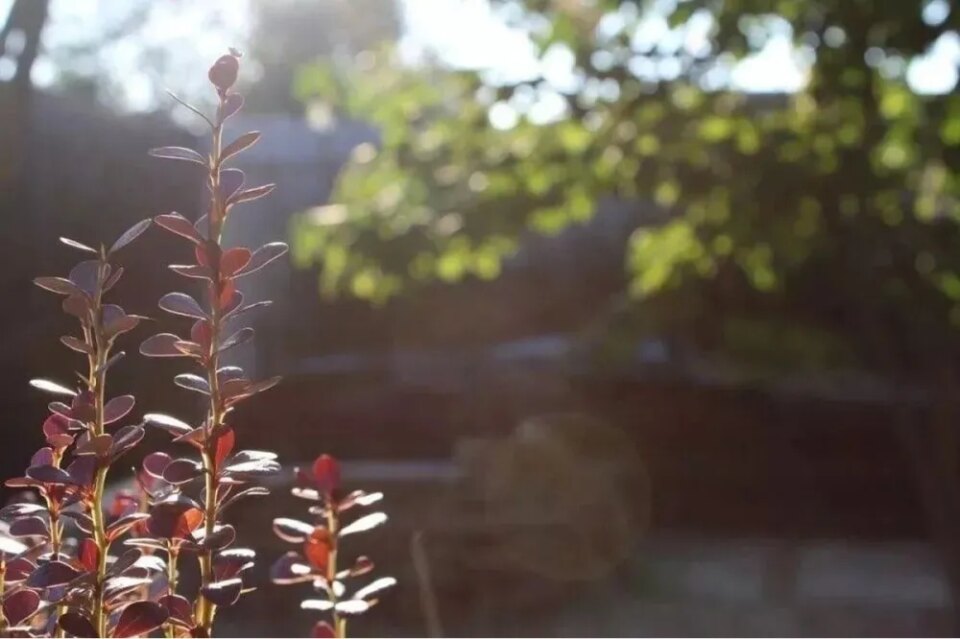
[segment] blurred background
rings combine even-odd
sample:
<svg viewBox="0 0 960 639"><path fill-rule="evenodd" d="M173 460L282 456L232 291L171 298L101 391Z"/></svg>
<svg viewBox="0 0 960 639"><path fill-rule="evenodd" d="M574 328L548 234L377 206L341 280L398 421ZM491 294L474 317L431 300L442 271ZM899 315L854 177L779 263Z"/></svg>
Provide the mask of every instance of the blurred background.
<svg viewBox="0 0 960 639"><path fill-rule="evenodd" d="M208 65L231 45L246 52L240 86L248 106L231 131L261 130L264 138L240 162L251 183L277 182L278 191L235 215L230 241L255 245L283 238L293 249L283 266L250 278L249 295L276 300L256 317L257 343L239 356L259 377L282 373L286 383L248 403L236 416L241 446L277 450L290 468L325 451L345 459L348 483L384 491L392 523L360 542L401 584L352 630L363 635L938 635L960 632L960 443L958 439L960 316L960 8L951 0L18 0L0 0L0 386L0 476L17 475L40 443L45 400L25 383L35 375L69 381L74 363L56 338L73 327L31 278L65 272L75 255L56 241L61 234L88 243L110 240L138 219L174 210L194 219L204 191L196 171L147 157L147 148L175 144L204 149L203 130L164 90L209 109ZM130 312L156 315L156 298L180 285L163 265L183 261L182 245L152 230L127 255L118 298ZM293 590L262 587L218 625L224 635L305 634L312 623ZM136 391L139 409L188 416L201 408L168 381L180 366L130 355L114 376L116 391ZM234 512L242 540L259 550L262 573L283 548L271 538L270 519L296 515L284 475L275 482L277 495ZM144 447L171 447L153 435Z"/></svg>

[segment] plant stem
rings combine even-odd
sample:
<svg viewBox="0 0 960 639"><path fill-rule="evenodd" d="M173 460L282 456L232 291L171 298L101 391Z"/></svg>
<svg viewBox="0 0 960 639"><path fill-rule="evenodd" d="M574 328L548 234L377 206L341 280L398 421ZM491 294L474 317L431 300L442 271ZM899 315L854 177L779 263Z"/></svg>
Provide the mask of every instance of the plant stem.
<svg viewBox="0 0 960 639"><path fill-rule="evenodd" d="M107 464L98 464L95 475L93 499L90 506L93 523L94 540L98 551L93 617L95 629L98 637L106 637L107 614L104 603L104 590L109 542L107 537L103 503L107 475L109 468ZM92 434L96 437L105 433L104 415L106 374L105 367L109 352L109 345L105 343L102 331L102 284L105 279L105 261L101 261L101 266L93 308L93 332L95 355L90 358L91 367L88 380L88 387L94 395L94 420L92 424Z"/></svg>
<svg viewBox="0 0 960 639"><path fill-rule="evenodd" d="M219 301L223 290L220 278L219 255L211 260L212 278L210 289L210 349L207 354L206 371L210 394L207 424L208 434L201 453L205 481L204 510L205 533L207 538L214 533L217 520L218 479L215 460L216 440L208 436L217 431L223 418L221 396L217 373L219 366L218 352L220 332L220 318ZM208 216L208 240L219 244L225 210L219 197L222 130L220 125L213 127L211 164L210 169L211 206ZM201 594L197 599L195 616L198 625L210 636L215 612L215 605ZM213 562L212 551L204 551L200 555L201 588L213 582Z"/></svg>
<svg viewBox="0 0 960 639"><path fill-rule="evenodd" d="M178 549L174 546L168 544L167 553L167 570L168 594L172 595L176 594L176 590L178 578ZM173 624L168 622L164 626L164 636L168 639L174 639L177 633L176 628Z"/></svg>
<svg viewBox="0 0 960 639"><path fill-rule="evenodd" d="M337 538L338 530L338 519L336 511L336 505L330 497L327 504L326 515L327 525L331 545L327 568L327 588L328 596L333 605L331 612L334 628L335 636L342 639L346 637L346 619L337 612L336 607L338 600L334 586L336 580L338 548Z"/></svg>
<svg viewBox="0 0 960 639"><path fill-rule="evenodd" d="M0 555L0 597L4 594L5 589L6 571L6 560ZM0 636L5 636L5 631L7 626L7 622L1 605L0 608Z"/></svg>

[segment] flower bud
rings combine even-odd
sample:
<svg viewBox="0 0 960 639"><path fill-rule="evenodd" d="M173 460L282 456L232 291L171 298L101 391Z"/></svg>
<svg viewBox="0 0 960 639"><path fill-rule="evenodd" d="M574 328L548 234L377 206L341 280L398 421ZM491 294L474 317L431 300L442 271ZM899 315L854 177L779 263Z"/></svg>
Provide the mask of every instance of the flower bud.
<svg viewBox="0 0 960 639"><path fill-rule="evenodd" d="M239 68L239 58L231 53L231 54L221 56L211 67L208 73L208 77L210 81L217 89L220 95L225 95L236 81Z"/></svg>

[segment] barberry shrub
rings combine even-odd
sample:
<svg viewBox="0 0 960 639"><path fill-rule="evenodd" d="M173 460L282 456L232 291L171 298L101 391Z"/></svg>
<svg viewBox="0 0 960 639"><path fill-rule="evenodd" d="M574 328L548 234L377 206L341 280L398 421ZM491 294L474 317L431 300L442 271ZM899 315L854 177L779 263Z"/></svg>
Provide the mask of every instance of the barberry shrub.
<svg viewBox="0 0 960 639"><path fill-rule="evenodd" d="M296 485L291 489L294 496L313 502L308 511L314 523L288 518L278 518L273 521L274 533L283 540L300 546L303 552L289 551L272 565L271 578L275 584L311 583L317 597L301 601L301 608L329 613L329 620L317 620L312 632L313 637L346 637L348 617L363 614L376 604L379 594L396 583L394 577L379 577L359 587L351 586L355 579L373 572L374 564L367 556L360 556L349 562L344 562L341 553L341 542L343 538L372 529L386 522L388 516L382 512L362 514L345 525L343 519L349 511L361 511L384 498L381 492L369 493L359 490L348 493L342 492L340 464L329 455L320 455L310 469L296 469Z"/></svg>
<svg viewBox="0 0 960 639"><path fill-rule="evenodd" d="M62 309L79 322L78 333L60 338L64 346L87 359L74 384L35 379L30 384L54 397L42 429L47 444L34 454L24 476L7 480L6 486L24 490L24 496L0 510L0 636L135 637L161 633L167 637L210 637L218 610L232 605L253 587L247 577L256 557L252 550L235 546L236 530L223 518L227 509L243 497L268 494L256 481L281 470L273 452L237 449L230 414L240 402L277 384L278 378L252 382L241 368L224 362L230 350L253 339L254 329L237 325L245 314L270 302L246 302L236 283L285 254L287 245L276 241L255 249L222 245L224 227L235 206L270 194L274 185L244 187L244 172L225 165L258 140L259 132L248 132L224 144L224 125L243 105L243 97L232 91L239 69L239 54L232 50L213 64L208 75L219 101L212 117L173 96L209 124L212 143L208 156L184 147L163 147L150 152L157 157L194 163L204 169L209 193L206 208L195 222L174 212L137 223L109 246L93 247L62 237L64 245L88 255L64 277L40 277L35 284L63 297ZM163 413L147 413L139 423L127 423L136 401L132 395L108 396L107 377L124 355L115 345L146 318L128 313L106 298L124 273L116 257L153 223L192 245L194 262L169 266L200 290L199 300L186 292L170 292L158 301L162 311L192 320L188 335L165 332L148 337L139 349L147 357L177 357L189 360L193 370L175 376L175 384L205 397L204 415L185 421ZM318 501L311 511L324 521L303 535L310 579L326 592L334 622L328 632L345 635L345 616L371 607L373 593L394 583L383 578L345 597L343 580L368 572L373 565L362 558L346 571L336 569L338 538L381 524L387 517L379 512L340 528L340 513L378 501L380 494L355 493L340 497L338 464L323 456L309 473L298 473L302 484L294 493ZM143 440L146 425L170 433L175 443L193 448L197 457L173 457L159 450L146 454L135 476L135 490L117 490L108 501L106 491L110 468ZM181 562L196 558L201 584L186 594L179 580ZM274 529L307 531L307 523L278 523Z"/></svg>

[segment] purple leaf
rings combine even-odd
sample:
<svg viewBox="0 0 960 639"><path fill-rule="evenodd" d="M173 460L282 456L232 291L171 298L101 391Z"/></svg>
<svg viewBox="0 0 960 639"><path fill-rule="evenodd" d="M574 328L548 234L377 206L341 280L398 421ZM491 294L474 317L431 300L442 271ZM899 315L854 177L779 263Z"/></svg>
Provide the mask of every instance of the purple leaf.
<svg viewBox="0 0 960 639"><path fill-rule="evenodd" d="M168 415L157 413L144 414L144 422L149 425L153 425L176 435L181 435L192 432L193 428L185 422Z"/></svg>
<svg viewBox="0 0 960 639"><path fill-rule="evenodd" d="M145 472L155 478L162 478L163 471L172 460L168 454L158 451L148 454L143 460L142 465Z"/></svg>
<svg viewBox="0 0 960 639"><path fill-rule="evenodd" d="M113 244L109 249L109 253L113 253L121 249L129 244L141 235L151 224L152 220L148 218L136 223L121 235Z"/></svg>
<svg viewBox="0 0 960 639"><path fill-rule="evenodd" d="M103 415L104 423L109 424L118 421L127 415L133 408L135 404L135 398L131 395L123 395L110 399L104 407L104 413Z"/></svg>
<svg viewBox="0 0 960 639"><path fill-rule="evenodd" d="M232 544L236 537L236 532L233 526L228 524L221 525L219 523L208 537L204 528L199 529L194 533L194 537L199 547L208 550L221 550Z"/></svg>
<svg viewBox="0 0 960 639"><path fill-rule="evenodd" d="M33 281L39 287L52 292L64 295L83 295L83 291L75 284L70 280L60 277L36 277Z"/></svg>
<svg viewBox="0 0 960 639"><path fill-rule="evenodd" d="M274 242L262 246L254 251L247 265L236 274L236 277L250 274L262 268L271 262L286 254L288 250L287 244L280 242Z"/></svg>
<svg viewBox="0 0 960 639"><path fill-rule="evenodd" d="M226 96L219 110L219 117L218 119L221 123L236 113L242 108L244 101L244 97L239 94L233 93Z"/></svg>
<svg viewBox="0 0 960 639"><path fill-rule="evenodd" d="M99 283L101 265L99 261L95 260L87 260L76 265L71 271L68 276L69 280L89 295L93 295L96 291ZM106 265L105 269L110 269Z"/></svg>
<svg viewBox="0 0 960 639"><path fill-rule="evenodd" d="M107 433L102 435L90 437L81 442L75 449L74 452L77 455L93 455L98 458L105 458L109 452L113 444L113 437Z"/></svg>
<svg viewBox="0 0 960 639"><path fill-rule="evenodd" d="M67 347L77 352L85 354L89 354L93 352L93 347L82 340L74 336L63 336L59 340Z"/></svg>
<svg viewBox="0 0 960 639"><path fill-rule="evenodd" d="M222 352L236 346L241 345L251 340L254 336L255 332L253 328L249 327L243 327L222 342L218 350L218 351Z"/></svg>
<svg viewBox="0 0 960 639"><path fill-rule="evenodd" d="M43 466L52 465L54 456L53 451L50 447L42 447L35 452L30 461L30 466Z"/></svg>
<svg viewBox="0 0 960 639"><path fill-rule="evenodd" d="M179 214L175 213L164 214L156 216L154 220L158 225L167 230L190 240L196 243L201 243L203 238L191 222Z"/></svg>
<svg viewBox="0 0 960 639"><path fill-rule="evenodd" d="M221 471L223 475L239 481L244 481L250 479L275 475L280 471L280 466L276 461L270 460L255 460L236 463L232 463Z"/></svg>
<svg viewBox="0 0 960 639"><path fill-rule="evenodd" d="M229 205L234 205L259 199L268 195L275 190L276 185L271 183L243 190L236 193L229 199Z"/></svg>
<svg viewBox="0 0 960 639"><path fill-rule="evenodd" d="M182 340L176 335L169 333L160 333L146 339L141 345L139 350L142 355L152 357L180 357L187 355L176 347L176 343Z"/></svg>
<svg viewBox="0 0 960 639"><path fill-rule="evenodd" d="M180 458L172 461L164 468L162 478L169 483L174 484L182 484L193 480L200 476L202 468L198 463L192 460L184 458Z"/></svg>
<svg viewBox="0 0 960 639"><path fill-rule="evenodd" d="M63 311L68 314L78 318L85 325L89 323L90 302L84 293L78 288L74 287L75 291L67 296L63 301L61 306Z"/></svg>
<svg viewBox="0 0 960 639"><path fill-rule="evenodd" d="M179 292L172 292L163 296L159 301L159 307L164 310L172 314L180 315L190 317L197 319L207 319L207 314L200 306L197 301L187 294Z"/></svg>
<svg viewBox="0 0 960 639"><path fill-rule="evenodd" d="M244 306L239 306L223 316L224 321L230 320L240 316L252 310L265 307L272 305L272 301L268 300L263 300Z"/></svg>
<svg viewBox="0 0 960 639"><path fill-rule="evenodd" d="M220 173L220 193L223 200L227 202L243 185L245 178L243 171L230 168L232 169L223 169Z"/></svg>
<svg viewBox="0 0 960 639"><path fill-rule="evenodd" d="M212 279L212 273L209 268L199 265L170 265L169 268L178 274L187 277L197 279Z"/></svg>
<svg viewBox="0 0 960 639"><path fill-rule="evenodd" d="M143 438L145 434L144 429L138 425L129 425L118 430L114 437L114 442L110 452L111 459L114 460L137 445Z"/></svg>
<svg viewBox="0 0 960 639"><path fill-rule="evenodd" d="M66 584L78 577L81 573L70 565L61 561L50 561L39 566L30 576L26 581L26 585L31 588L47 588Z"/></svg>
<svg viewBox="0 0 960 639"><path fill-rule="evenodd" d="M239 599L243 586L242 580L238 578L234 578L223 581L213 583L206 586L201 589L202 595L217 606L229 606L234 604Z"/></svg>
<svg viewBox="0 0 960 639"><path fill-rule="evenodd" d="M42 465L40 466L30 466L25 473L27 477L46 484L65 485L73 485L77 482L64 470L51 465Z"/></svg>
<svg viewBox="0 0 960 639"><path fill-rule="evenodd" d="M160 158L193 162L202 166L207 167L207 160L201 154L194 150L184 147L172 146L151 149L148 153L152 156Z"/></svg>
<svg viewBox="0 0 960 639"><path fill-rule="evenodd" d="M118 267L106 280L103 285L103 289L105 292L113 288L120 279L124 271L124 267Z"/></svg>
<svg viewBox="0 0 960 639"><path fill-rule="evenodd" d="M241 152L256 143L261 136L260 132L252 131L242 135L226 146L221 152L221 161L225 161Z"/></svg>
<svg viewBox="0 0 960 639"><path fill-rule="evenodd" d="M0 509L0 519L7 520L15 518L46 513L47 509L39 504L28 502L19 502L10 504Z"/></svg>
<svg viewBox="0 0 960 639"><path fill-rule="evenodd" d="M74 483L83 486L88 486L92 485L97 464L96 459L90 456L82 456L77 458L68 466L67 470L73 480Z"/></svg>
<svg viewBox="0 0 960 639"><path fill-rule="evenodd" d="M162 625L168 619L167 609L159 603L148 601L137 601L126 606L121 613L113 632L112 636L122 638L148 634Z"/></svg>
<svg viewBox="0 0 960 639"><path fill-rule="evenodd" d="M9 532L13 537L25 537L36 536L45 537L49 536L49 529L45 520L37 516L28 516L19 518L10 525Z"/></svg>
<svg viewBox="0 0 960 639"><path fill-rule="evenodd" d="M177 623L184 627L191 627L193 624L193 609L192 605L185 597L178 595L167 595L160 598L158 601L167 611L170 623Z"/></svg>
<svg viewBox="0 0 960 639"><path fill-rule="evenodd" d="M220 512L221 512L239 500L246 497L253 496L265 496L271 494L267 488L258 486L253 486L233 494L221 503L219 507Z"/></svg>
<svg viewBox="0 0 960 639"><path fill-rule="evenodd" d="M182 388L208 395L210 394L210 388L206 379L194 374L187 373L175 376L174 383Z"/></svg>

